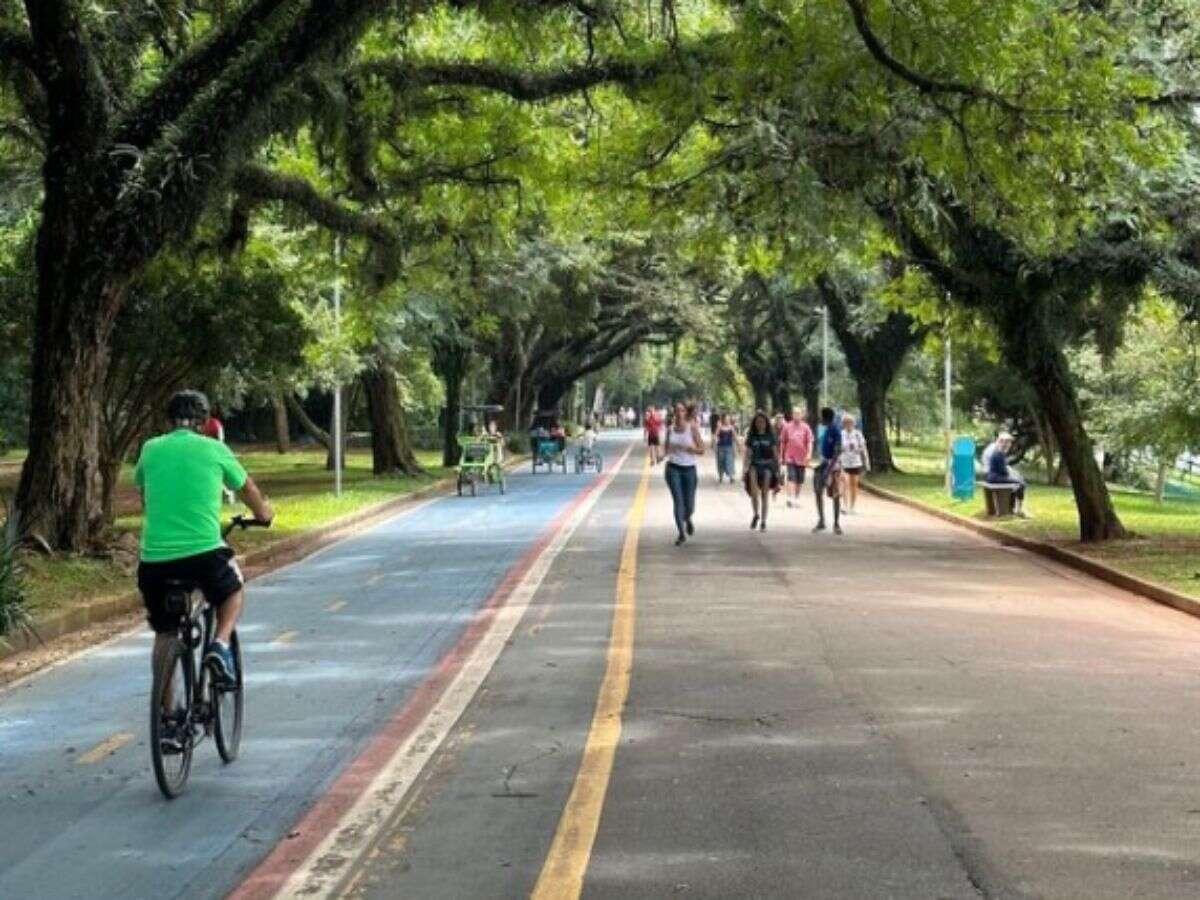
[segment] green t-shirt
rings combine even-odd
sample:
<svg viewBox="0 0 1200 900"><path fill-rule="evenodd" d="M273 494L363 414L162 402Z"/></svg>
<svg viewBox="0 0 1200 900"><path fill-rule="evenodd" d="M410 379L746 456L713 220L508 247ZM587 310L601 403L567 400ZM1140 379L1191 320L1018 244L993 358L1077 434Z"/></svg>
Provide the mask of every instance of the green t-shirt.
<svg viewBox="0 0 1200 900"><path fill-rule="evenodd" d="M186 429L180 429L149 441L144 445L135 470L135 484L144 491L145 512L141 543L141 560L148 562L163 562L201 554L223 546L220 531L221 494L222 485L236 492L245 485L247 474L230 449L223 443Z"/></svg>

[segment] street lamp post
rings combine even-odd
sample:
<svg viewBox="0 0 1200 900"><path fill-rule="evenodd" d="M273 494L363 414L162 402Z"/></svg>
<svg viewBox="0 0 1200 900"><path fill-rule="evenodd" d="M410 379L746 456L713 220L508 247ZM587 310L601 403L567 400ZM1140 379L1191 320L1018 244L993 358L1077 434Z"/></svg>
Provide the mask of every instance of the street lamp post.
<svg viewBox="0 0 1200 900"><path fill-rule="evenodd" d="M948 491L953 492L952 432L953 428L952 393L952 340L947 327L944 339L945 354L944 359L944 417L946 468L946 487Z"/></svg>
<svg viewBox="0 0 1200 900"><path fill-rule="evenodd" d="M822 395L821 406L827 406L829 398L828 385L829 332L828 325L828 308L826 304L821 307L822 329L822 376L821 391Z"/></svg>
<svg viewBox="0 0 1200 900"><path fill-rule="evenodd" d="M342 437L341 386L335 375L335 381L333 393L333 450L334 472L334 495L339 498L342 493L342 470L343 464L342 453L343 441ZM334 237L334 264L335 268L333 290L334 321L336 333L340 337L341 286L340 265L340 237Z"/></svg>

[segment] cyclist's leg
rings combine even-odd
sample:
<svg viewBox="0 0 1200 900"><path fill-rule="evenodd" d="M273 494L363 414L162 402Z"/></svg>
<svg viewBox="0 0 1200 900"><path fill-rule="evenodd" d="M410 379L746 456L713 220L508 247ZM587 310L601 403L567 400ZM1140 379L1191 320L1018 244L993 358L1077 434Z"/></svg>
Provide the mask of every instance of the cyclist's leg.
<svg viewBox="0 0 1200 900"><path fill-rule="evenodd" d="M216 607L216 620L215 639L225 644L229 643L244 606L244 589L239 588L236 592L228 597Z"/></svg>

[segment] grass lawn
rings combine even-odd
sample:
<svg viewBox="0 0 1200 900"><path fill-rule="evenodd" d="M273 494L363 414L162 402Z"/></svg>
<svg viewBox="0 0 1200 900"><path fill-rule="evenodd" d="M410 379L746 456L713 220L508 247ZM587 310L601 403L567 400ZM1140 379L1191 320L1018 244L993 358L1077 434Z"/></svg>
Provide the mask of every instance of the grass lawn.
<svg viewBox="0 0 1200 900"><path fill-rule="evenodd" d="M1164 584L1195 597L1200 597L1200 498L1193 484L1181 484L1159 505L1151 494L1110 485L1120 520L1138 536L1132 540L1095 545L1078 542L1078 518L1071 489L1032 482L1028 488L1027 503L1032 519L989 520L989 524L1030 537L1063 545L1135 575ZM940 445L918 445L892 449L901 473L869 476L872 482L882 487L969 518L985 520L983 496L978 488L974 500L957 502L944 489L944 463Z"/></svg>
<svg viewBox="0 0 1200 900"><path fill-rule="evenodd" d="M251 449L238 452L240 460L270 498L276 510L276 522L270 530L256 529L235 533L230 540L241 550L259 548L298 534L374 504L408 494L447 475L451 470L441 468L441 452L419 452L418 457L428 473L414 478L373 478L369 451L351 451L347 456L341 498L332 497L332 475L324 469L325 450L302 450L283 455L271 451ZM27 556L34 610L43 611L88 598L122 592L136 587L131 575L115 562L83 557L48 558L33 555ZM132 466L123 473L117 526L121 531L137 532L142 522L131 480ZM15 477L0 473L0 490ZM227 507L229 517L242 509L239 505Z"/></svg>

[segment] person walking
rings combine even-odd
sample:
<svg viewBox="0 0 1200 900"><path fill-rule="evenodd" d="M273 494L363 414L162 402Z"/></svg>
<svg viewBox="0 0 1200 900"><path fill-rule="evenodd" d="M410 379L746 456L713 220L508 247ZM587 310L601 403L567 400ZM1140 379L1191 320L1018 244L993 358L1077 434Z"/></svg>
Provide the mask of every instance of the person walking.
<svg viewBox="0 0 1200 900"><path fill-rule="evenodd" d="M714 431L714 442L716 446L716 455L718 484L722 483L723 478L727 477L732 484L735 480L735 449L737 438L737 431L729 414L725 413L720 416Z"/></svg>
<svg viewBox="0 0 1200 900"><path fill-rule="evenodd" d="M693 519L698 477L697 465L698 459L704 452L704 444L694 406L676 402L672 421L666 429L664 450L666 454L665 478L672 498L674 519L678 533L675 544L680 547L694 531Z"/></svg>
<svg viewBox="0 0 1200 900"><path fill-rule="evenodd" d="M780 435L780 443L781 457L787 471L787 506L790 508L799 504L800 489L804 482L806 470L811 458L814 441L813 434L800 409L795 407L792 414L792 419L785 424Z"/></svg>
<svg viewBox="0 0 1200 900"><path fill-rule="evenodd" d="M847 503L844 511L850 514L855 513L861 478L865 473L870 471L870 461L864 434L857 429L854 417L847 412L842 418L842 451L840 457L840 466L844 475Z"/></svg>
<svg viewBox="0 0 1200 900"><path fill-rule="evenodd" d="M771 491L777 490L779 485L779 450L777 437L765 412L758 411L753 418L746 436L743 469L746 489L751 499L753 515L750 528L766 531Z"/></svg>
<svg viewBox="0 0 1200 900"><path fill-rule="evenodd" d="M647 444L650 464L655 466L660 460L661 431L663 423L654 406L649 406L646 411L644 421L644 433Z"/></svg>
<svg viewBox="0 0 1200 900"><path fill-rule="evenodd" d="M840 495L840 469L839 465L842 441L841 432L835 421L835 414L833 409L826 407L821 409L821 421L823 429L819 443L820 457L813 483L814 487L818 517L818 523L813 529L814 534L826 530L824 499L827 491L833 502L834 523L833 530L835 534L842 535L840 523L841 504Z"/></svg>

